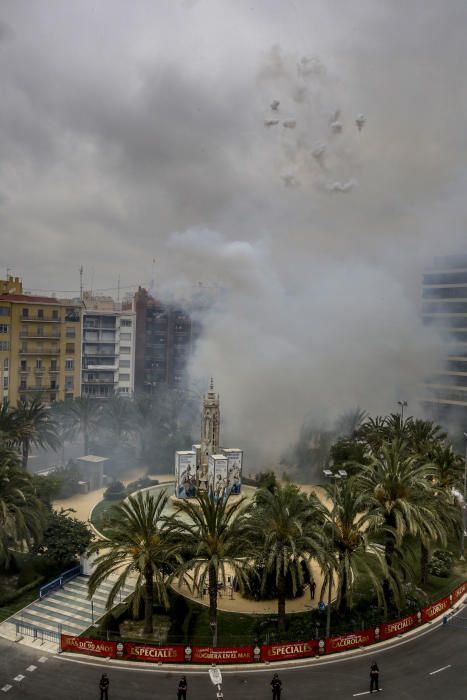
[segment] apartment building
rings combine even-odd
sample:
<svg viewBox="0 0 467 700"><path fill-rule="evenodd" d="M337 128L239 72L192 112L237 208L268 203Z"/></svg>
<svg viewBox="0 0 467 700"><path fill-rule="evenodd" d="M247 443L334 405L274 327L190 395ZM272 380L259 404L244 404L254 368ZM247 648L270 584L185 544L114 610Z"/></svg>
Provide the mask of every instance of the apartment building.
<svg viewBox="0 0 467 700"><path fill-rule="evenodd" d="M435 375L428 379L423 388L424 392L423 400L431 410L437 420L454 422L467 427L467 255L437 257L430 268L425 271L423 279L422 310L424 323L435 327L443 336L446 349L443 364Z"/></svg>
<svg viewBox="0 0 467 700"><path fill-rule="evenodd" d="M0 360L2 399L14 405L19 401L27 401L38 395L46 403L73 398L80 394L80 344L81 340L80 305L74 300L60 300L53 297L36 296L23 293L21 279L10 277L0 281Z"/></svg>
<svg viewBox="0 0 467 700"><path fill-rule="evenodd" d="M82 362L82 378L81 389L82 395L100 399L104 399L117 394L131 396L134 392L135 346L135 314L129 309L122 310L121 305L110 297L94 297L86 292L83 297Z"/></svg>
<svg viewBox="0 0 467 700"><path fill-rule="evenodd" d="M163 303L149 295L146 289L140 287L133 298L133 306L136 316L135 369L135 392L140 393L152 394L160 385L175 388L184 386L186 375L186 370L192 346L192 326L189 312L180 305Z"/></svg>

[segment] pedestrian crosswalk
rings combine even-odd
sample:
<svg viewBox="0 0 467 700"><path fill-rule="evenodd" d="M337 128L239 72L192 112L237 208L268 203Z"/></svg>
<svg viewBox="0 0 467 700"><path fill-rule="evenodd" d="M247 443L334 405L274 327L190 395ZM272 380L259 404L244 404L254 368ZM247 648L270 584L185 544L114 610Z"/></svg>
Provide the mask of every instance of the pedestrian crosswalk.
<svg viewBox="0 0 467 700"><path fill-rule="evenodd" d="M53 591L43 598L32 603L16 613L5 621L10 624L20 623L37 627L50 632L57 632L60 628L64 634L76 635L81 634L89 627L97 622L106 612L106 600L115 581L108 581L101 584L93 596L92 601L88 599L88 576L79 576L65 583L63 587ZM119 603L133 591L132 585L127 585L117 597L115 604Z"/></svg>

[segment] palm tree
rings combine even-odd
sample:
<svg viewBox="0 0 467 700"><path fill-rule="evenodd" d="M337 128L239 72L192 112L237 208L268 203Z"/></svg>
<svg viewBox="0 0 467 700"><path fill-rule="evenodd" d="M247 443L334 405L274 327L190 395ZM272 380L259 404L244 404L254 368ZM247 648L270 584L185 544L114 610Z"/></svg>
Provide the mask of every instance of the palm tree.
<svg viewBox="0 0 467 700"><path fill-rule="evenodd" d="M137 615L142 597L144 598L144 634L151 634L153 630L152 612L155 599L168 608L167 583L167 572L178 560L178 547L171 535L169 524L163 514L168 498L164 490L156 495L139 493L112 507L107 511L105 520L106 538L94 541L89 548L89 553L98 553L95 563L96 567L88 582L89 598L93 595L101 583L113 575L117 576L108 597L106 605L110 610L117 595L123 588L132 574L136 574L135 591L133 598L133 612Z"/></svg>
<svg viewBox="0 0 467 700"><path fill-rule="evenodd" d="M397 547L406 535L419 536L429 531L434 537L436 526L436 512L431 498L432 488L430 481L435 473L434 466L408 453L406 444L397 439L389 444L384 444L379 452L370 456L370 463L363 467L356 480L356 487L365 495L366 507L372 518L372 529L376 530L383 525L386 533L385 550L385 559L389 572L392 568ZM390 592L390 580L387 576L384 581L385 601L389 604Z"/></svg>
<svg viewBox="0 0 467 700"><path fill-rule="evenodd" d="M362 574L371 581L380 605L384 605L384 597L381 582L383 578L387 576L386 565L383 551L371 538L371 530L372 516L366 509L366 496L359 488L356 478L350 478L345 480L337 482L335 490L333 485L326 484L326 490L334 503L334 547L337 552L337 608L339 612L345 612L352 607L355 585ZM331 529L332 512L327 514L327 530Z"/></svg>
<svg viewBox="0 0 467 700"><path fill-rule="evenodd" d="M243 498L234 503L225 498L213 499L206 493L200 492L193 500L181 502L173 517L174 532L180 544L188 553L188 558L179 569L179 579L191 577L194 589L199 592L207 587L209 594L209 614L213 645L217 646L217 615L218 583L226 584L227 575L226 566L233 572L241 587L244 583L246 572L249 566L248 558L251 528L250 527L249 508L245 506Z"/></svg>
<svg viewBox="0 0 467 700"><path fill-rule="evenodd" d="M18 458L11 455L7 457L3 455L0 464L0 559L8 563L11 557L10 546L14 545L22 548L40 540L45 524L45 508L36 495L31 476L22 469Z"/></svg>
<svg viewBox="0 0 467 700"><path fill-rule="evenodd" d="M303 582L303 567L310 573L310 559L315 558L323 568L329 564L329 557L323 532L324 511L318 499L313 495L308 497L292 484L282 486L278 485L272 492L266 489L261 489L257 492L251 526L256 532L261 533L261 542L257 552L257 559L263 571L263 587L271 573L274 577L278 593L278 627L281 632L285 627L286 601L286 577L291 577L293 593Z"/></svg>
<svg viewBox="0 0 467 700"><path fill-rule="evenodd" d="M102 405L101 418L101 424L105 427L116 437L119 442L126 440L135 427L135 414L133 402L127 398L118 395L114 395Z"/></svg>
<svg viewBox="0 0 467 700"><path fill-rule="evenodd" d="M71 402L67 403L68 420L69 426L68 439L73 440L80 434L83 436L84 444L84 451L86 455L89 454L89 443L91 435L98 431L101 413L101 405L99 401L86 397L78 397Z"/></svg>
<svg viewBox="0 0 467 700"><path fill-rule="evenodd" d="M13 413L13 429L14 439L17 444L21 446L22 454L22 464L24 469L27 469L29 453L32 446L49 447L55 450L60 446L60 442L57 431L57 427L52 417L48 408L37 397L29 402L19 402Z"/></svg>

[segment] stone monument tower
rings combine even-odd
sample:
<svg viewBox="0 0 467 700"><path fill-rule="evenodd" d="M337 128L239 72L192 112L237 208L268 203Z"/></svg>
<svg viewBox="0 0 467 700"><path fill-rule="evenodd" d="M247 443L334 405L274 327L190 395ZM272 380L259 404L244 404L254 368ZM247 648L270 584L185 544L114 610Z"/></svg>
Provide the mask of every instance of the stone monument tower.
<svg viewBox="0 0 467 700"><path fill-rule="evenodd" d="M201 425L201 436L200 465L202 470L207 469L210 456L219 452L220 448L219 440L220 426L220 412L219 395L214 392L214 385L212 377L211 379L210 388L203 400L203 407Z"/></svg>

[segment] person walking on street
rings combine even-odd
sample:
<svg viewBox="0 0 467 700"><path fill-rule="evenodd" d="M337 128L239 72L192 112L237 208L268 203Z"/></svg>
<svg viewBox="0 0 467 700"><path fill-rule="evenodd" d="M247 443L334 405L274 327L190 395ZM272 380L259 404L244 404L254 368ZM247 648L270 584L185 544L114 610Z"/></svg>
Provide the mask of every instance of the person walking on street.
<svg viewBox="0 0 467 700"><path fill-rule="evenodd" d="M313 580L311 580L310 585L310 594L311 600L314 600L315 598L316 586L316 582Z"/></svg>
<svg viewBox="0 0 467 700"><path fill-rule="evenodd" d="M186 700L187 694L187 681L186 676L182 676L179 681L178 686L177 696L177 700Z"/></svg>
<svg viewBox="0 0 467 700"><path fill-rule="evenodd" d="M272 692L272 700L280 700L281 695L282 683L278 676L277 672L276 675L275 673L271 682Z"/></svg>
<svg viewBox="0 0 467 700"><path fill-rule="evenodd" d="M108 700L108 691L110 682L108 676L105 672L104 675L103 673L99 682L100 696L100 700Z"/></svg>
<svg viewBox="0 0 467 700"><path fill-rule="evenodd" d="M370 668L370 693L373 693L373 689L379 692L379 667L374 659Z"/></svg>

